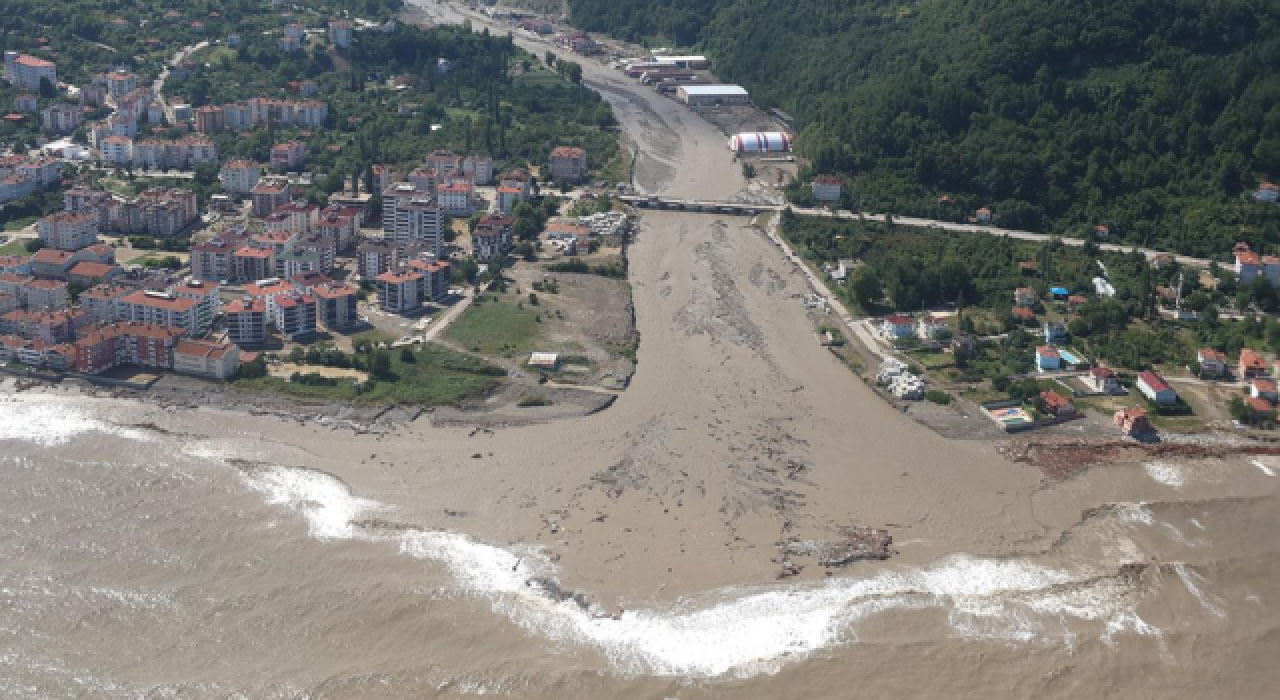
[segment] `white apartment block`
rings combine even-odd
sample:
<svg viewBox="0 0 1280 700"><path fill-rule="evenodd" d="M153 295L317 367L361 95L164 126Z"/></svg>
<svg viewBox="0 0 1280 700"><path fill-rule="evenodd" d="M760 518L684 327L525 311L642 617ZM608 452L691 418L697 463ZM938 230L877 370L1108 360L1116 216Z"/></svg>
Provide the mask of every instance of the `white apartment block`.
<svg viewBox="0 0 1280 700"><path fill-rule="evenodd" d="M94 209L83 209L78 211L66 211L55 213L38 221L37 227L40 239L47 247L63 250L79 250L97 242L100 224L99 213Z"/></svg>
<svg viewBox="0 0 1280 700"><path fill-rule="evenodd" d="M232 160L222 166L219 175L222 187L225 191L237 194L249 194L257 184L261 176L261 168L258 164L245 160Z"/></svg>
<svg viewBox="0 0 1280 700"><path fill-rule="evenodd" d="M6 79L16 88L35 91L40 89L41 79L46 77L55 88L57 84L57 76L56 65L52 62L28 55L12 51L4 51L4 58Z"/></svg>

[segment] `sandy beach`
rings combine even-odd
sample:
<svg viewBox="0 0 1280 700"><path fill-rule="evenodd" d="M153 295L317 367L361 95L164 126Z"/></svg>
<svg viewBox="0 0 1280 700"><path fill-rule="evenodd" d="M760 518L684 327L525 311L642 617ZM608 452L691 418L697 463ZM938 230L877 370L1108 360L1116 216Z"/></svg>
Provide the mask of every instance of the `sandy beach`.
<svg viewBox="0 0 1280 700"><path fill-rule="evenodd" d="M1267 697L1280 675L1271 660L1280 649L1280 547L1276 457L1149 460L1138 453L1058 481L1001 455L992 441L945 439L891 408L818 342L802 306L807 280L769 239L745 219L647 211L629 255L640 348L632 385L606 410L583 418L496 429L435 424L431 413L381 434L233 411L88 397L69 387L14 391L13 380L0 381L0 463L10 486L0 498L0 533L0 695L7 697L153 697L392 698L498 696L526 698L790 698L867 696L904 698ZM644 152L637 177L645 189L708 198L732 198L744 185L719 132L671 101L638 91L613 70L585 63L587 82L609 96L626 131ZM855 528L881 529L893 537L888 557L824 565Z"/></svg>

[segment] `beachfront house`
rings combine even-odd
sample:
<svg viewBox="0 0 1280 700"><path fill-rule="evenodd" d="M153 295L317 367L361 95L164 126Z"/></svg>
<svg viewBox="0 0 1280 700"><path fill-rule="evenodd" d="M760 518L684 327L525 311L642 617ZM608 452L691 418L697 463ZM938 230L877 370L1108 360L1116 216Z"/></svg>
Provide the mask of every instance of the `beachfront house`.
<svg viewBox="0 0 1280 700"><path fill-rule="evenodd" d="M1057 348L1050 346L1041 346L1036 349L1035 355L1037 368L1042 371L1051 371L1060 370L1062 361L1060 354Z"/></svg>
<svg viewBox="0 0 1280 700"><path fill-rule="evenodd" d="M1051 415L1058 418L1066 418L1075 416L1077 412L1076 408L1072 402L1064 396L1051 390L1041 392L1040 397L1044 404L1045 410Z"/></svg>
<svg viewBox="0 0 1280 700"><path fill-rule="evenodd" d="M1143 395L1153 402L1160 405L1172 405L1177 403L1178 398L1174 389L1158 374L1152 371L1144 371L1138 375L1136 386Z"/></svg>
<svg viewBox="0 0 1280 700"><path fill-rule="evenodd" d="M1136 437L1151 432L1152 428L1145 409L1136 406L1118 410L1114 415L1113 422L1126 435Z"/></svg>
<svg viewBox="0 0 1280 700"><path fill-rule="evenodd" d="M1211 348L1200 348L1197 354L1197 362L1200 368L1200 378L1217 378L1225 376L1227 372L1226 357L1224 352Z"/></svg>
<svg viewBox="0 0 1280 700"><path fill-rule="evenodd" d="M915 322L909 316L901 315L891 315L881 320L880 327L881 333L887 339L891 341L898 341L912 337L915 333Z"/></svg>

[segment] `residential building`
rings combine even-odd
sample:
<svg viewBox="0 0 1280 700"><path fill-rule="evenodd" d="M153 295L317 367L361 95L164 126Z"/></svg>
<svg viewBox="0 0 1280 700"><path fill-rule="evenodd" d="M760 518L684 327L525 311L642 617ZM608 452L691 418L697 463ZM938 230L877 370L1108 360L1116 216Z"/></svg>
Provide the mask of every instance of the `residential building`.
<svg viewBox="0 0 1280 700"><path fill-rule="evenodd" d="M834 202L839 202L842 195L842 179L837 176L831 175L818 175L812 179L810 186L814 199L819 202L829 203Z"/></svg>
<svg viewBox="0 0 1280 700"><path fill-rule="evenodd" d="M435 256L439 257L442 251L444 215L439 203L431 196L407 183L400 183L388 188L383 197L383 227L384 237L395 242L418 242L428 245Z"/></svg>
<svg viewBox="0 0 1280 700"><path fill-rule="evenodd" d="M75 264L68 272L68 282L77 285L82 289L86 289L95 285L110 281L123 272L121 268L113 264L91 261L83 261Z"/></svg>
<svg viewBox="0 0 1280 700"><path fill-rule="evenodd" d="M510 249L513 243L513 219L505 216L487 215L480 220L471 235L472 255L477 261L486 263L504 256Z"/></svg>
<svg viewBox="0 0 1280 700"><path fill-rule="evenodd" d="M551 154L550 160L552 177L558 181L562 180L568 182L581 182L588 177L587 155L584 148L562 146L554 149Z"/></svg>
<svg viewBox="0 0 1280 700"><path fill-rule="evenodd" d="M388 242L382 241L363 242L357 249L357 265L360 276L365 279L372 279L391 269L396 259L396 253L395 246Z"/></svg>
<svg viewBox="0 0 1280 700"><path fill-rule="evenodd" d="M268 231L285 231L297 235L302 235L310 232L320 219L320 208L316 205L303 202L289 202L278 207L264 219Z"/></svg>
<svg viewBox="0 0 1280 700"><path fill-rule="evenodd" d="M198 336L208 329L201 325L203 315L197 307L198 303L195 299L179 297L168 291L138 290L116 301L116 317L126 321L178 328L186 335Z"/></svg>
<svg viewBox="0 0 1280 700"><path fill-rule="evenodd" d="M69 275L69 271L79 260L75 259L73 252L49 248L38 250L31 258L31 271L34 276L41 278L66 280Z"/></svg>
<svg viewBox="0 0 1280 700"><path fill-rule="evenodd" d="M1064 396L1054 391L1050 390L1041 392L1040 396L1048 413L1057 418L1067 418L1077 416L1076 408L1072 402Z"/></svg>
<svg viewBox="0 0 1280 700"><path fill-rule="evenodd" d="M123 136L111 135L103 138L99 145L99 151L101 159L105 164L115 166L131 165L133 156L132 145L132 139Z"/></svg>
<svg viewBox="0 0 1280 700"><path fill-rule="evenodd" d="M1254 198L1263 202L1274 203L1280 200L1280 187L1272 183L1262 183L1254 194Z"/></svg>
<svg viewBox="0 0 1280 700"><path fill-rule="evenodd" d="M51 311L64 309L70 305L67 282L59 280L39 279L27 281L24 287L25 305L28 310L37 311Z"/></svg>
<svg viewBox="0 0 1280 700"><path fill-rule="evenodd" d="M78 250L98 242L100 220L97 211L85 209L77 211L62 211L40 219L37 225L40 240L48 247L64 250Z"/></svg>
<svg viewBox="0 0 1280 700"><path fill-rule="evenodd" d="M0 315L0 334L13 335L51 345L72 342L78 331L90 322L88 315L81 310L67 309L57 310L13 310Z"/></svg>
<svg viewBox="0 0 1280 700"><path fill-rule="evenodd" d="M182 339L178 341L173 347L173 369L177 372L221 380L229 379L239 367L239 348L233 344L218 343L210 341Z"/></svg>
<svg viewBox="0 0 1280 700"><path fill-rule="evenodd" d="M520 188L505 186L500 186L496 189L495 202L497 210L503 214L510 214L514 208L514 206L526 198Z"/></svg>
<svg viewBox="0 0 1280 700"><path fill-rule="evenodd" d="M978 223L990 223L993 217L991 208L984 207L979 209L975 213L975 221Z"/></svg>
<svg viewBox="0 0 1280 700"><path fill-rule="evenodd" d="M118 205L112 223L113 228L125 234L141 234L162 237L174 236L199 219L199 213L196 194L189 189L154 187L143 191L135 197L126 199Z"/></svg>
<svg viewBox="0 0 1280 700"><path fill-rule="evenodd" d="M359 321L357 308L358 292L353 286L330 283L315 285L310 290L310 294L316 301L317 319L326 329L341 330L356 325Z"/></svg>
<svg viewBox="0 0 1280 700"><path fill-rule="evenodd" d="M258 217L265 217L291 200L291 186L287 178L280 176L263 176L251 190L252 208L253 214Z"/></svg>
<svg viewBox="0 0 1280 700"><path fill-rule="evenodd" d="M193 277L201 281L219 282L232 279L234 275L233 253L247 244L247 237L233 232L223 232L206 242L193 245L190 249L190 263Z"/></svg>
<svg viewBox="0 0 1280 700"><path fill-rule="evenodd" d="M925 314L916 321L916 334L922 342L937 342L947 340L951 335L951 330L947 318Z"/></svg>
<svg viewBox="0 0 1280 700"><path fill-rule="evenodd" d="M1030 287L1019 287L1014 291L1015 301L1015 305L1020 307L1029 308L1034 307L1038 300L1038 296L1034 289Z"/></svg>
<svg viewBox="0 0 1280 700"><path fill-rule="evenodd" d="M351 207L344 207L331 205L320 212L320 218L314 225L313 230L319 235L333 241L335 250L344 250L354 242L360 223L361 216L359 208Z"/></svg>
<svg viewBox="0 0 1280 700"><path fill-rule="evenodd" d="M1244 380L1268 375L1268 366L1264 357L1256 351L1249 348L1244 348L1241 351L1238 363L1238 369L1237 374L1239 379Z"/></svg>
<svg viewBox="0 0 1280 700"><path fill-rule="evenodd" d="M83 121L83 114L78 106L59 102L44 109L41 113L42 126L45 130L60 134L70 133L79 127Z"/></svg>
<svg viewBox="0 0 1280 700"><path fill-rule="evenodd" d="M444 213L451 216L462 217L471 216L474 196L474 186L468 182L453 182L455 183L438 186L436 190L438 203Z"/></svg>
<svg viewBox="0 0 1280 700"><path fill-rule="evenodd" d="M316 333L317 327L317 303L314 297L296 291L277 295L274 299L274 322L279 333L287 339L292 340Z"/></svg>
<svg viewBox="0 0 1280 700"><path fill-rule="evenodd" d="M337 48L344 49L349 48L351 44L353 36L353 25L349 20L341 19L335 19L329 21L328 33L330 42Z"/></svg>
<svg viewBox="0 0 1280 700"><path fill-rule="evenodd" d="M268 316L265 300L244 298L235 300L228 304L225 309L229 339L238 346L253 345L259 345L265 342L267 335L267 328Z"/></svg>
<svg viewBox="0 0 1280 700"><path fill-rule="evenodd" d="M1035 313L1029 308L1020 306L1012 307L1011 314L1015 321L1025 326L1036 326L1037 320Z"/></svg>
<svg viewBox="0 0 1280 700"><path fill-rule="evenodd" d="M231 193L243 195L250 194L261 178L261 166L251 161L240 159L236 159L228 162L221 167L219 174L219 179L224 190Z"/></svg>
<svg viewBox="0 0 1280 700"><path fill-rule="evenodd" d="M34 91L39 91L42 79L47 80L51 86L56 87L58 83L56 65L52 62L28 55L12 51L4 51L5 74L8 82L16 88Z"/></svg>
<svg viewBox="0 0 1280 700"><path fill-rule="evenodd" d="M1062 361L1059 351L1054 346L1041 346L1036 349L1035 355L1037 368L1042 371L1055 371L1061 369Z"/></svg>
<svg viewBox="0 0 1280 700"><path fill-rule="evenodd" d="M1145 371L1138 374L1136 386L1142 394L1155 403L1162 405L1171 405L1177 403L1178 398L1176 393L1162 377L1153 371Z"/></svg>
<svg viewBox="0 0 1280 700"><path fill-rule="evenodd" d="M270 156L270 165L273 170L280 171L291 171L300 169L304 165L306 154L306 146L300 141L290 141L273 146Z"/></svg>
<svg viewBox="0 0 1280 700"><path fill-rule="evenodd" d="M1120 393L1122 389L1115 372L1108 368L1098 367L1090 370L1089 374L1085 376L1083 381L1097 392L1112 394Z"/></svg>
<svg viewBox="0 0 1280 700"><path fill-rule="evenodd" d="M0 255L0 275L7 274L21 275L26 276L31 274L31 255Z"/></svg>
<svg viewBox="0 0 1280 700"><path fill-rule="evenodd" d="M1257 378L1250 381L1250 396L1254 398L1258 398L1266 400L1272 403L1276 402L1278 398L1277 393L1277 384L1275 380L1269 379Z"/></svg>
<svg viewBox="0 0 1280 700"><path fill-rule="evenodd" d="M1116 426L1120 428L1125 435L1135 437L1150 433L1152 429L1146 409L1135 407L1121 409L1115 413L1113 421Z"/></svg>
<svg viewBox="0 0 1280 700"><path fill-rule="evenodd" d="M211 134L223 131L226 127L226 121L223 107L207 105L196 109L194 114L195 118L194 125L195 131L202 134Z"/></svg>
<svg viewBox="0 0 1280 700"><path fill-rule="evenodd" d="M1205 378L1217 378L1225 376L1227 372L1226 356L1224 352L1211 348L1201 348L1197 354L1197 362L1200 367L1200 377Z"/></svg>
<svg viewBox="0 0 1280 700"><path fill-rule="evenodd" d="M107 93L113 98L120 98L138 88L136 76L127 70L123 69L117 69L107 73L105 78Z"/></svg>
<svg viewBox="0 0 1280 700"><path fill-rule="evenodd" d="M1052 345L1059 345L1065 343L1068 338L1068 330L1066 324L1059 321L1045 321L1043 327L1044 337L1046 342Z"/></svg>
<svg viewBox="0 0 1280 700"><path fill-rule="evenodd" d="M65 211L92 211L98 218L98 230L103 231L109 229L111 212L116 203L110 191L94 190L84 186L75 186L63 191L63 203Z"/></svg>
<svg viewBox="0 0 1280 700"><path fill-rule="evenodd" d="M117 320L116 311L116 305L120 299L132 293L134 289L116 284L107 283L93 286L82 292L79 298L79 303L94 323L110 323Z"/></svg>
<svg viewBox="0 0 1280 700"><path fill-rule="evenodd" d="M462 172L465 177L469 177L476 185L486 186L493 183L493 161L490 156L482 155L470 155L462 160Z"/></svg>
<svg viewBox="0 0 1280 700"><path fill-rule="evenodd" d="M20 94L13 98L13 106L18 112L33 113L39 111L39 98L31 94Z"/></svg>
<svg viewBox="0 0 1280 700"><path fill-rule="evenodd" d="M911 337L915 334L915 322L910 317L902 315L890 315L882 320L880 324L881 333L888 339L892 341L902 340Z"/></svg>
<svg viewBox="0 0 1280 700"><path fill-rule="evenodd" d="M259 248L247 245L235 250L232 254L232 262L233 268L232 279L238 281L256 280L270 277L275 273L274 250L270 248Z"/></svg>
<svg viewBox="0 0 1280 700"><path fill-rule="evenodd" d="M35 192L38 186L35 181L22 175L14 174L0 177L0 204L25 197Z"/></svg>
<svg viewBox="0 0 1280 700"><path fill-rule="evenodd" d="M274 277L259 280L245 285L245 298L257 300L261 300L265 303L268 314L274 318L277 313L276 304L276 298L296 292L294 286L289 281Z"/></svg>
<svg viewBox="0 0 1280 700"><path fill-rule="evenodd" d="M211 281L189 278L177 284L173 285L169 288L169 293L178 299L195 301L193 309L196 316L194 325L204 331L211 327L214 319L221 307L219 284L215 281Z"/></svg>
<svg viewBox="0 0 1280 700"><path fill-rule="evenodd" d="M393 313L407 313L421 308L425 295L425 277L417 271L402 270L385 272L377 276L379 305L383 310Z"/></svg>
<svg viewBox="0 0 1280 700"><path fill-rule="evenodd" d="M449 263L444 261L431 261L417 259L408 261L406 268L423 276L422 292L424 301L429 300L438 302L446 298L451 281L451 267Z"/></svg>
<svg viewBox="0 0 1280 700"><path fill-rule="evenodd" d="M531 196L533 179L531 174L526 170L522 168L518 168L503 172L499 180L500 187L504 187L515 188L519 190L519 199L527 199Z"/></svg>

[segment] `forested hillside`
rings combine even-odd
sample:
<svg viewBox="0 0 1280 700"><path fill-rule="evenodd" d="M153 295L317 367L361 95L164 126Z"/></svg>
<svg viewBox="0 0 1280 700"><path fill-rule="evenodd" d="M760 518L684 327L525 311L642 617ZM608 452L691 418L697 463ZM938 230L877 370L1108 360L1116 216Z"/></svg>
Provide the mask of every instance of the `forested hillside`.
<svg viewBox="0 0 1280 700"><path fill-rule="evenodd" d="M671 40L709 53L721 78L746 85L761 105L783 107L800 120L799 150L817 170L848 174L855 205L872 209L959 219L990 205L998 225L1079 234L1105 223L1117 237L1200 254L1220 253L1238 237L1276 244L1278 208L1255 203L1246 195L1261 181L1280 177L1280 5L1271 0L1125 0L1048 3L1038 0L923 0L914 3L879 0L569 0L577 25L635 40Z"/></svg>

